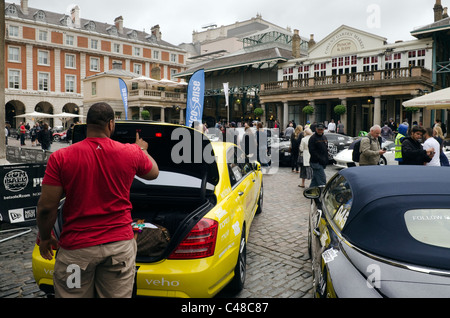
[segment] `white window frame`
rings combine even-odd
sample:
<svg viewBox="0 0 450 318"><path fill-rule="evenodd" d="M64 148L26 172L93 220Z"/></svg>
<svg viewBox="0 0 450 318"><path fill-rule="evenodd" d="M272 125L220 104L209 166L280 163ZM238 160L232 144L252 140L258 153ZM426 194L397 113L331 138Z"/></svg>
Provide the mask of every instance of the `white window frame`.
<svg viewBox="0 0 450 318"><path fill-rule="evenodd" d="M39 30L38 28L37 33L38 31L38 35L37 37L39 41L44 42L49 42L49 32L46 30ZM45 37L43 36L45 33Z"/></svg>
<svg viewBox="0 0 450 318"><path fill-rule="evenodd" d="M68 93L76 93L77 91L77 79L76 75L68 74L66 74L65 77L65 92ZM73 83L73 85L68 85L70 84L68 83ZM69 88L73 89L71 90L69 90ZM71 87L69 86L73 86Z"/></svg>
<svg viewBox="0 0 450 318"><path fill-rule="evenodd" d="M65 55L65 68L72 69L76 69L76 55L67 53ZM72 60L70 59L73 58ZM71 62L73 63L68 63Z"/></svg>
<svg viewBox="0 0 450 318"><path fill-rule="evenodd" d="M289 68L284 68L283 71L283 81L293 80L294 68L295 67L287 67Z"/></svg>
<svg viewBox="0 0 450 318"><path fill-rule="evenodd" d="M66 34L65 37L65 44L68 46L75 46L75 37L74 35Z"/></svg>
<svg viewBox="0 0 450 318"><path fill-rule="evenodd" d="M97 39L90 39L90 48L94 50L99 50L99 40ZM95 46L94 44L95 42Z"/></svg>
<svg viewBox="0 0 450 318"><path fill-rule="evenodd" d="M21 89L21 79L22 73L21 75L21 70L17 69L8 69L8 88L11 89ZM17 73L13 75L10 73L14 72ZM11 78L14 77L13 81L11 81ZM18 87L14 87L17 84ZM17 79L17 82L14 80ZM12 83L13 85L11 85ZM10 86L14 86L12 87Z"/></svg>
<svg viewBox="0 0 450 318"><path fill-rule="evenodd" d="M174 77L177 73L178 72L177 69L170 69L170 80L175 80Z"/></svg>
<svg viewBox="0 0 450 318"><path fill-rule="evenodd" d="M133 47L133 54L134 56L141 57L142 53L141 55L141 51L142 51L140 47Z"/></svg>
<svg viewBox="0 0 450 318"><path fill-rule="evenodd" d="M426 49L419 49L415 50L410 50L408 53L408 66L411 67L419 66L420 67L425 67L426 55ZM414 53L412 57L411 54L411 53ZM420 55L420 53L423 53L423 55Z"/></svg>
<svg viewBox="0 0 450 318"><path fill-rule="evenodd" d="M92 96L96 96L97 94L97 82L92 82L91 85L91 94Z"/></svg>
<svg viewBox="0 0 450 318"><path fill-rule="evenodd" d="M50 73L46 72L38 72L38 91L49 92L51 87L50 82L51 76L50 78ZM46 84L42 83L42 89L41 86L41 80L48 80L47 81L46 89L45 90L45 85ZM45 79L46 78L41 78L42 75L46 75L48 77Z"/></svg>
<svg viewBox="0 0 450 318"><path fill-rule="evenodd" d="M49 66L50 66L50 52L46 50L38 50L38 65ZM46 59L47 61L40 56L41 53L46 53L47 55Z"/></svg>
<svg viewBox="0 0 450 318"><path fill-rule="evenodd" d="M171 62L176 63L177 63L177 60L178 54L172 53L171 52L170 57Z"/></svg>
<svg viewBox="0 0 450 318"><path fill-rule="evenodd" d="M122 49L122 45L118 43L113 43L113 53L121 54Z"/></svg>
<svg viewBox="0 0 450 318"><path fill-rule="evenodd" d="M96 57L90 57L90 71L96 72L100 72L100 59ZM93 68L93 63L94 59L96 62L96 68Z"/></svg>
<svg viewBox="0 0 450 318"><path fill-rule="evenodd" d="M8 62L22 63L21 62L21 47L12 46L8 46ZM15 58L14 60L15 54L11 54L10 48L11 49L17 50L17 61Z"/></svg>
<svg viewBox="0 0 450 318"><path fill-rule="evenodd" d="M8 28L8 36L10 37L14 37L16 38L20 36L20 27L16 25L9 25ZM17 32L13 32L13 30L15 31Z"/></svg>
<svg viewBox="0 0 450 318"><path fill-rule="evenodd" d="M160 60L160 51L158 50L153 50L152 56L154 60Z"/></svg>
<svg viewBox="0 0 450 318"><path fill-rule="evenodd" d="M136 63L134 63L133 66L133 72L137 74L142 75L142 64Z"/></svg>

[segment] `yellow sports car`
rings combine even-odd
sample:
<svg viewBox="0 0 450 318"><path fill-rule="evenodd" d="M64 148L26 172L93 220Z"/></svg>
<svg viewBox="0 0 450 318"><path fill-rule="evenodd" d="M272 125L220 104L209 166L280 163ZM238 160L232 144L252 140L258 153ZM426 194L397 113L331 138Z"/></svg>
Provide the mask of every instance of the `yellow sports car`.
<svg viewBox="0 0 450 318"><path fill-rule="evenodd" d="M244 287L246 268L246 244L253 217L262 211L263 195L263 180L260 164L256 162L249 162L243 151L234 144L223 142L211 142L203 133L190 128L169 124L127 121L117 122L113 139L125 143L134 143L138 131L143 139L149 143L149 152L159 165L160 173L156 180L148 181L135 177L130 196L133 205L132 218L142 220L151 227L164 227L167 231L170 239L159 253L140 254L139 246L136 260L137 272L135 286L136 296L205 298L214 296L227 286L237 291ZM45 261L39 254L38 239L33 252L32 260L34 277L40 288L49 294L53 293L53 282L52 275L55 261ZM86 125L76 125L72 139L76 142L85 138ZM55 236L59 232L59 228L64 226L60 217L54 227Z"/></svg>

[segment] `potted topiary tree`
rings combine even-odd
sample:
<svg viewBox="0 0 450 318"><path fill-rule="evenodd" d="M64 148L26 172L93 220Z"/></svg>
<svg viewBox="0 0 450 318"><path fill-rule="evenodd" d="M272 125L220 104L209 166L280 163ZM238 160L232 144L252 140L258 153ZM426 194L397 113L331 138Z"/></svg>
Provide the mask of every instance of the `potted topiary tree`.
<svg viewBox="0 0 450 318"><path fill-rule="evenodd" d="M254 111L254 115L257 117L259 117L263 115L264 111L262 108L255 108Z"/></svg>
<svg viewBox="0 0 450 318"><path fill-rule="evenodd" d="M143 120L149 120L150 118L150 112L148 110L144 110L141 112L141 116Z"/></svg>
<svg viewBox="0 0 450 318"><path fill-rule="evenodd" d="M309 115L313 114L315 110L313 106L309 105L307 106L305 106L302 111L306 114Z"/></svg>
<svg viewBox="0 0 450 318"><path fill-rule="evenodd" d="M338 115L342 115L346 113L346 106L344 105L338 105L334 107L334 112Z"/></svg>

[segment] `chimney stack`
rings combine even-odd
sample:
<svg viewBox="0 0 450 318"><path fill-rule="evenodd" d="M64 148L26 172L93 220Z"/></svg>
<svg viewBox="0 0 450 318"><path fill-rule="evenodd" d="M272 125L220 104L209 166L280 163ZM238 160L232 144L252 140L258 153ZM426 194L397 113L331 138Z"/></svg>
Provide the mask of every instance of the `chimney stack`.
<svg viewBox="0 0 450 318"><path fill-rule="evenodd" d="M123 34L123 21L124 21L122 16L117 17L114 21L115 25L117 29L120 34Z"/></svg>
<svg viewBox="0 0 450 318"><path fill-rule="evenodd" d="M443 19L445 19L449 17L448 13L448 9L446 6L443 11Z"/></svg>
<svg viewBox="0 0 450 318"><path fill-rule="evenodd" d="M81 28L80 13L80 9L78 5L76 5L76 6L72 8L71 13L72 25L76 28Z"/></svg>
<svg viewBox="0 0 450 318"><path fill-rule="evenodd" d="M311 34L310 37L310 42L309 40L308 44L310 50L316 43L314 39L314 34Z"/></svg>
<svg viewBox="0 0 450 318"><path fill-rule="evenodd" d="M28 0L22 0L20 1L21 7L21 11L22 9L23 14L28 15L29 11L28 10Z"/></svg>
<svg viewBox="0 0 450 318"><path fill-rule="evenodd" d="M439 21L443 19L443 16L444 10L441 3L441 0L436 0L436 3L433 9L434 11L434 22L435 22Z"/></svg>
<svg viewBox="0 0 450 318"><path fill-rule="evenodd" d="M162 33L160 31L160 26L158 25L156 25L151 28L151 33L153 37L154 35L157 41L160 41L162 37Z"/></svg>
<svg viewBox="0 0 450 318"><path fill-rule="evenodd" d="M299 30L295 29L294 32L294 34L292 40L292 54L293 58L300 58L301 56L301 52L300 47L301 43L301 39L299 35Z"/></svg>

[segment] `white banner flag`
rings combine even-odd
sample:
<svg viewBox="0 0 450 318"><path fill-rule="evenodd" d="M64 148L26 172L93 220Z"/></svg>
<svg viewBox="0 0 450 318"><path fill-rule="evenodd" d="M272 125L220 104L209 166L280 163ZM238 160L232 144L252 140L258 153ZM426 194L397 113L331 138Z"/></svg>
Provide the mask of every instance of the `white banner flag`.
<svg viewBox="0 0 450 318"><path fill-rule="evenodd" d="M224 90L225 96L225 106L228 107L229 105L229 83L223 83Z"/></svg>

